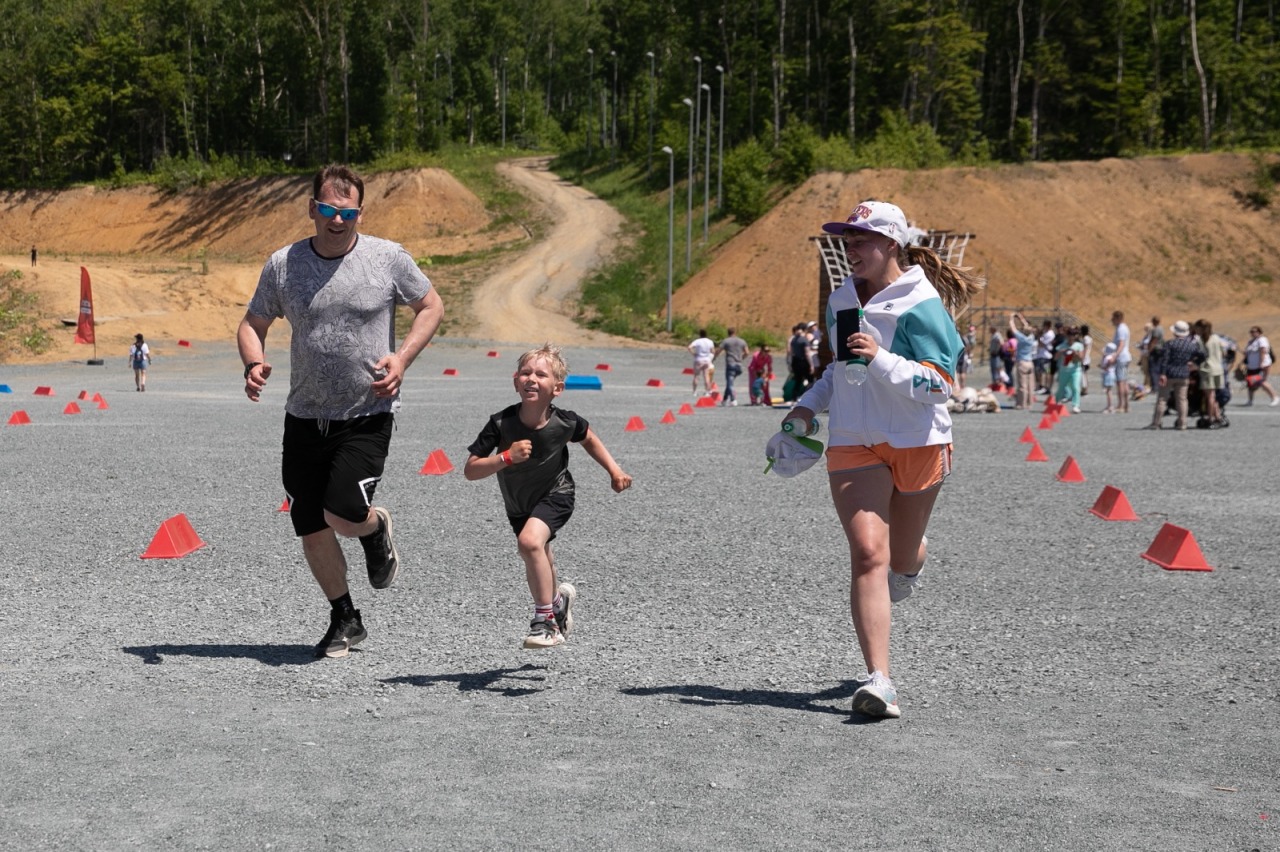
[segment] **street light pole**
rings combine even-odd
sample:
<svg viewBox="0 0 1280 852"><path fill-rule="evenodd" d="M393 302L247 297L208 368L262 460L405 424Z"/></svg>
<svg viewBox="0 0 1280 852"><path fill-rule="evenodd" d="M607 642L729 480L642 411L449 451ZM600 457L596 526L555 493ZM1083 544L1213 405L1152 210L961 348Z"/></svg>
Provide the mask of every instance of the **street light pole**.
<svg viewBox="0 0 1280 852"><path fill-rule="evenodd" d="M674 153L672 148L664 145L661 150L669 156L669 228L668 251L667 298L666 323L668 334L673 330L672 298L674 243Z"/></svg>
<svg viewBox="0 0 1280 852"><path fill-rule="evenodd" d="M717 65L716 69L719 73L720 88L719 95L718 149L717 164L717 210L723 209L723 194L722 190L724 133L724 111L725 107L724 94L724 69L723 65Z"/></svg>
<svg viewBox="0 0 1280 852"><path fill-rule="evenodd" d="M694 61L697 66L697 81L694 93L696 103L695 106L695 116L693 128L693 140L697 140L701 131L700 123L701 111L702 61L700 56L695 56Z"/></svg>
<svg viewBox="0 0 1280 852"><path fill-rule="evenodd" d="M594 93L593 89L594 69L594 52L592 48L587 48L589 59L589 72L587 84L586 107L587 118L586 135L587 160L590 161L592 150L592 119L594 108Z"/></svg>
<svg viewBox="0 0 1280 852"><path fill-rule="evenodd" d="M687 105L690 111L689 126L688 153L687 204L686 227L686 272L691 271L692 243L692 206L693 184L694 103L688 98L683 98L683 103Z"/></svg>
<svg viewBox="0 0 1280 852"><path fill-rule="evenodd" d="M651 175L652 169L652 157L654 140L655 104L656 95L655 88L655 55L652 50L645 53L650 60L650 97L648 153L646 175Z"/></svg>
<svg viewBox="0 0 1280 852"><path fill-rule="evenodd" d="M702 89L706 92L708 121L705 138L704 177L704 221L703 246L708 242L709 222L709 202L710 172L709 168L712 130L711 117L711 100L712 90L708 84L703 84Z"/></svg>
<svg viewBox="0 0 1280 852"><path fill-rule="evenodd" d="M613 59L613 85L612 112L609 118L609 165L613 165L618 159L618 51L612 49L609 54Z"/></svg>
<svg viewBox="0 0 1280 852"><path fill-rule="evenodd" d="M502 57L500 103L501 107L502 147L504 150L506 146L507 110L506 100L507 90L507 56Z"/></svg>

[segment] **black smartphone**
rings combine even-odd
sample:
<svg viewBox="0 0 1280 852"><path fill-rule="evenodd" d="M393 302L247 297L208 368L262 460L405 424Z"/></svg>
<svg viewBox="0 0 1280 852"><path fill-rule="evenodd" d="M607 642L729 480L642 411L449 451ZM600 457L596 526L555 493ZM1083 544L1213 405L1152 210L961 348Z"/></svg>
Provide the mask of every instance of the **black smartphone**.
<svg viewBox="0 0 1280 852"><path fill-rule="evenodd" d="M836 312L836 359L840 361L848 361L856 357L848 348L847 341L850 336L860 331L859 308L847 308Z"/></svg>

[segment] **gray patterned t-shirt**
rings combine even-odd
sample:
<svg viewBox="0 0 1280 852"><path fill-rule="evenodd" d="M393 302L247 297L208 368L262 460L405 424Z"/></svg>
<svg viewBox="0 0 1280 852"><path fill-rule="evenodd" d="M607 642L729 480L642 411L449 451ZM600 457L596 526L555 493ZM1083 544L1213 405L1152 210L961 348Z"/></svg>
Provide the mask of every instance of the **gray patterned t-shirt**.
<svg viewBox="0 0 1280 852"><path fill-rule="evenodd" d="M395 349L394 306L418 301L428 293L432 285L402 245L362 233L352 251L339 258L327 259L316 254L307 238L277 251L267 260L248 310L253 315L267 319L286 318L292 327L291 358L291 385L285 411L299 418L339 420L399 410L399 396L378 399L371 390L376 362Z"/></svg>

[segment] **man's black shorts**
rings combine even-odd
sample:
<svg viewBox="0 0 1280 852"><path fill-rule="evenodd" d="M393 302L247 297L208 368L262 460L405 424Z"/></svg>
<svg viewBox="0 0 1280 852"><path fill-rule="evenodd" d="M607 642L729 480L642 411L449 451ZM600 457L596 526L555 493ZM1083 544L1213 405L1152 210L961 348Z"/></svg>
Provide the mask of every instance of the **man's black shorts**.
<svg viewBox="0 0 1280 852"><path fill-rule="evenodd" d="M384 413L342 421L324 421L298 418L286 413L283 443L282 476L285 490L290 500L290 515L297 536L304 536L326 529L324 510L354 524L365 521L384 468L394 421L394 414Z"/></svg>

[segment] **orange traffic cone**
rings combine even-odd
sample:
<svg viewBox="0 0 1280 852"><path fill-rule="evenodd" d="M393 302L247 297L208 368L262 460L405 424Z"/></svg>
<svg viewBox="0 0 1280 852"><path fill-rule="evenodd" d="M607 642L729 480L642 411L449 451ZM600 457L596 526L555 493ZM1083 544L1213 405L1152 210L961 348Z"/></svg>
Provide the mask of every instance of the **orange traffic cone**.
<svg viewBox="0 0 1280 852"><path fill-rule="evenodd" d="M1094 505L1089 511L1104 520L1113 521L1137 521L1141 519L1136 515L1123 491L1108 484L1103 490Z"/></svg>
<svg viewBox="0 0 1280 852"><path fill-rule="evenodd" d="M81 413L81 409L77 403L73 401L67 404L63 411L64 414L77 414Z"/></svg>
<svg viewBox="0 0 1280 852"><path fill-rule="evenodd" d="M690 415L694 414L693 407L687 402L682 404L677 413L681 415Z"/></svg>
<svg viewBox="0 0 1280 852"><path fill-rule="evenodd" d="M607 363L598 363L595 368L598 371L611 371L611 365Z"/></svg>
<svg viewBox="0 0 1280 852"><path fill-rule="evenodd" d="M420 474L427 475L443 475L453 471L454 468L447 456L442 449L437 449L431 452L420 471Z"/></svg>
<svg viewBox="0 0 1280 852"><path fill-rule="evenodd" d="M283 501L278 510L278 512L290 512L291 508L290 501L287 495L283 500Z"/></svg>
<svg viewBox="0 0 1280 852"><path fill-rule="evenodd" d="M1051 415L1046 414L1042 418L1037 428L1041 430L1049 430L1053 428L1055 422Z"/></svg>
<svg viewBox="0 0 1280 852"><path fill-rule="evenodd" d="M459 371L455 368L447 368L443 370L443 375L448 376L457 376Z"/></svg>
<svg viewBox="0 0 1280 852"><path fill-rule="evenodd" d="M1029 462L1047 462L1050 460L1037 441L1033 443L1032 447L1025 460Z"/></svg>
<svg viewBox="0 0 1280 852"><path fill-rule="evenodd" d="M632 416L624 428L624 431L642 431L646 430L646 426L641 418L637 416Z"/></svg>
<svg viewBox="0 0 1280 852"><path fill-rule="evenodd" d="M1036 440L1031 430L1031 427L1027 426L1019 439L1019 443L1035 443Z"/></svg>
<svg viewBox="0 0 1280 852"><path fill-rule="evenodd" d="M651 387L659 388L664 387L664 382L660 379L652 378L647 381L646 386Z"/></svg>
<svg viewBox="0 0 1280 852"><path fill-rule="evenodd" d="M1156 537L1142 557L1168 570L1203 571L1213 571L1212 567L1207 564L1199 547L1189 530L1165 522Z"/></svg>
<svg viewBox="0 0 1280 852"><path fill-rule="evenodd" d="M176 558L184 556L205 545L193 529L185 514L180 513L164 521L160 526L147 549L139 558Z"/></svg>
<svg viewBox="0 0 1280 852"><path fill-rule="evenodd" d="M24 425L29 424L32 422L28 414L23 410L18 410L13 413L8 421L7 425Z"/></svg>
<svg viewBox="0 0 1280 852"><path fill-rule="evenodd" d="M1077 463L1073 457L1069 455L1056 475L1057 481L1068 482L1082 482L1086 481Z"/></svg>
<svg viewBox="0 0 1280 852"><path fill-rule="evenodd" d="M499 357L499 352L491 350L487 352L487 357L495 358Z"/></svg>
<svg viewBox="0 0 1280 852"><path fill-rule="evenodd" d="M672 424L678 422L672 411L668 409L661 418L660 422L664 424Z"/></svg>

